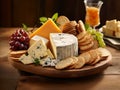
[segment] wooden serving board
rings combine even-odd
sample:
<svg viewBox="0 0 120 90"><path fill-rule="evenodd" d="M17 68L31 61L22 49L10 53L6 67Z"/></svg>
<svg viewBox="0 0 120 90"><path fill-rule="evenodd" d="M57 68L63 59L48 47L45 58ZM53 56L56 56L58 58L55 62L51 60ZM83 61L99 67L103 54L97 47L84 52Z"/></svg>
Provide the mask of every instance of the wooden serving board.
<svg viewBox="0 0 120 90"><path fill-rule="evenodd" d="M43 67L39 65L40 66L35 66L34 64L26 65L25 65L22 63L18 61L15 61L9 58L10 63L16 68L19 70L31 73L38 75L47 76L47 77L62 78L75 78L85 76L91 75L95 74L100 73L110 65L108 64L109 62L112 58L111 54L110 56L109 56L104 60L99 62L93 66L89 66L87 65L80 69L63 70L58 70L53 67Z"/></svg>

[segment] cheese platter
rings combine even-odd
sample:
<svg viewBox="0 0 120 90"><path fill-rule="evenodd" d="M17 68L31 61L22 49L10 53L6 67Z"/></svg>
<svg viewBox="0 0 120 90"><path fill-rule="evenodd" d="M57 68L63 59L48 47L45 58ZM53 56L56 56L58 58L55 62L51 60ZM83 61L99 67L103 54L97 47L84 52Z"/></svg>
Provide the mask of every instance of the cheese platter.
<svg viewBox="0 0 120 90"><path fill-rule="evenodd" d="M96 74L101 72L106 68L108 67L108 64L112 57L111 53L105 48L105 44L103 38L102 33L96 31L91 28L86 29L84 23L80 20L79 19L78 23L75 21L71 21L68 19L65 21L67 17L63 16L59 18L58 17L59 22L55 22L51 19L50 18L41 26L33 32L29 34L29 33L20 28L21 29L16 30L16 32L11 35L9 43L10 45L10 50L9 55L8 57L10 62L16 69L35 74L44 76L60 78L72 78ZM56 25L59 24L59 26Z"/></svg>
<svg viewBox="0 0 120 90"><path fill-rule="evenodd" d="M53 67L49 67L35 66L34 64L26 65L22 64L21 62L15 61L9 58L10 63L16 68L19 70L31 73L37 75L50 77L55 78L74 78L83 77L91 75L93 75L101 73L109 66L109 62L111 61L112 57L111 55L107 57L106 60L100 62L92 66L89 66L87 65L80 69L62 70L58 70Z"/></svg>

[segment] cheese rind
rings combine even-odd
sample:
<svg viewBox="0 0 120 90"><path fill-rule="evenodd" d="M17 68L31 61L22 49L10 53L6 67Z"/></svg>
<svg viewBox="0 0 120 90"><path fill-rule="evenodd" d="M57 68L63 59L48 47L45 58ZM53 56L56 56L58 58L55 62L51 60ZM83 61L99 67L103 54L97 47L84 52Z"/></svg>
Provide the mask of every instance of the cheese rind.
<svg viewBox="0 0 120 90"><path fill-rule="evenodd" d="M48 58L49 56L52 60L54 57L51 51L49 50L51 49L47 49Z"/></svg>
<svg viewBox="0 0 120 90"><path fill-rule="evenodd" d="M48 21L46 22L40 27L30 35L30 39L31 38L36 35L42 36L43 37L49 39L49 34L52 33L61 33L62 32L53 21L52 19L48 19Z"/></svg>
<svg viewBox="0 0 120 90"><path fill-rule="evenodd" d="M51 33L50 36L50 41L52 48L53 53L55 57L55 58L60 60L65 58L73 56L77 56L78 54L78 42L77 38L73 35L72 34L60 33Z"/></svg>

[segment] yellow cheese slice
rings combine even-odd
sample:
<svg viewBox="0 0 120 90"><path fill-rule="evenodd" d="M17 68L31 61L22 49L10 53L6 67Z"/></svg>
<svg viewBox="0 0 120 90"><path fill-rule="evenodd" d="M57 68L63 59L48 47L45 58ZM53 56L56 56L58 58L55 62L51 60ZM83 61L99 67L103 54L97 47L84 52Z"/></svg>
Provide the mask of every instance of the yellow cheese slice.
<svg viewBox="0 0 120 90"><path fill-rule="evenodd" d="M62 32L53 21L52 19L48 19L48 21L46 22L34 32L30 35L30 38L34 37L32 36L38 35L44 37L44 38L49 39L49 34L52 33L62 33Z"/></svg>

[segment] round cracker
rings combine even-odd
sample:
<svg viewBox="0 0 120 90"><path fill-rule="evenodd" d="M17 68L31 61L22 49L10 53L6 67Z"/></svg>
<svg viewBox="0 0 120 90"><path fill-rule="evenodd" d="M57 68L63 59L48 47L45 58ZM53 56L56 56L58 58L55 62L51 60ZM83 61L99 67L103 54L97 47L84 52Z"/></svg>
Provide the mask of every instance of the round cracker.
<svg viewBox="0 0 120 90"><path fill-rule="evenodd" d="M87 32L82 32L77 35L78 41L84 38L84 37L86 33Z"/></svg>
<svg viewBox="0 0 120 90"><path fill-rule="evenodd" d="M12 60L15 61L19 61L19 58L12 57L8 57Z"/></svg>
<svg viewBox="0 0 120 90"><path fill-rule="evenodd" d="M86 31L85 28L84 23L80 20L79 19L78 24L79 26L77 28L79 33Z"/></svg>
<svg viewBox="0 0 120 90"><path fill-rule="evenodd" d="M88 52L84 52L86 53L83 53L78 57L78 60L80 56L81 59L82 56L85 60L86 65L88 63L89 63L92 57L91 56Z"/></svg>
<svg viewBox="0 0 120 90"><path fill-rule="evenodd" d="M77 34L77 32L75 28L73 29L72 29L66 32L67 33L72 34L76 36Z"/></svg>
<svg viewBox="0 0 120 90"><path fill-rule="evenodd" d="M78 42L79 46L83 46L89 44L94 40L91 38L92 36L84 42L80 43L79 44L79 40Z"/></svg>
<svg viewBox="0 0 120 90"><path fill-rule="evenodd" d="M100 47L100 48L97 49L99 53L100 55L101 53L101 57L104 58L108 57L111 53L109 52L110 51L105 48Z"/></svg>
<svg viewBox="0 0 120 90"><path fill-rule="evenodd" d="M83 38L78 40L79 43L87 42L85 41L90 39L89 38L92 36L88 33L87 32Z"/></svg>
<svg viewBox="0 0 120 90"><path fill-rule="evenodd" d="M99 56L90 64L93 65L100 61L101 57Z"/></svg>
<svg viewBox="0 0 120 90"><path fill-rule="evenodd" d="M55 68L58 69L64 69L74 64L72 63L74 62L72 58L67 58L63 60L62 60L56 64Z"/></svg>
<svg viewBox="0 0 120 90"><path fill-rule="evenodd" d="M78 59L77 57L71 57L73 60L73 65L77 63Z"/></svg>
<svg viewBox="0 0 120 90"><path fill-rule="evenodd" d="M27 52L27 50L20 50L18 51L10 51L10 53L9 53L11 57L19 58L19 57Z"/></svg>
<svg viewBox="0 0 120 90"><path fill-rule="evenodd" d="M88 52L91 56L91 58L89 62L89 64L90 64L96 60L99 55L97 51L96 52L96 48L95 50L91 50Z"/></svg>
<svg viewBox="0 0 120 90"><path fill-rule="evenodd" d="M73 63L70 67L69 65L69 69L73 69L75 64L78 62L78 58L76 57L70 57L73 59Z"/></svg>
<svg viewBox="0 0 120 90"><path fill-rule="evenodd" d="M80 50L87 50L93 47L94 46L94 42L90 42L92 43L82 46L80 46Z"/></svg>
<svg viewBox="0 0 120 90"><path fill-rule="evenodd" d="M74 64L74 68L77 69L82 68L85 64L86 63L84 58L83 57L79 57L77 62L78 63Z"/></svg>
<svg viewBox="0 0 120 90"><path fill-rule="evenodd" d="M77 23L76 21L71 21L67 23L66 22L63 26L63 30L62 28L63 33L67 33L75 35L77 35L76 27Z"/></svg>
<svg viewBox="0 0 120 90"><path fill-rule="evenodd" d="M59 24L59 28L62 30L63 29L63 25L66 23L70 22L70 20L65 16L59 16L57 20L55 21Z"/></svg>

